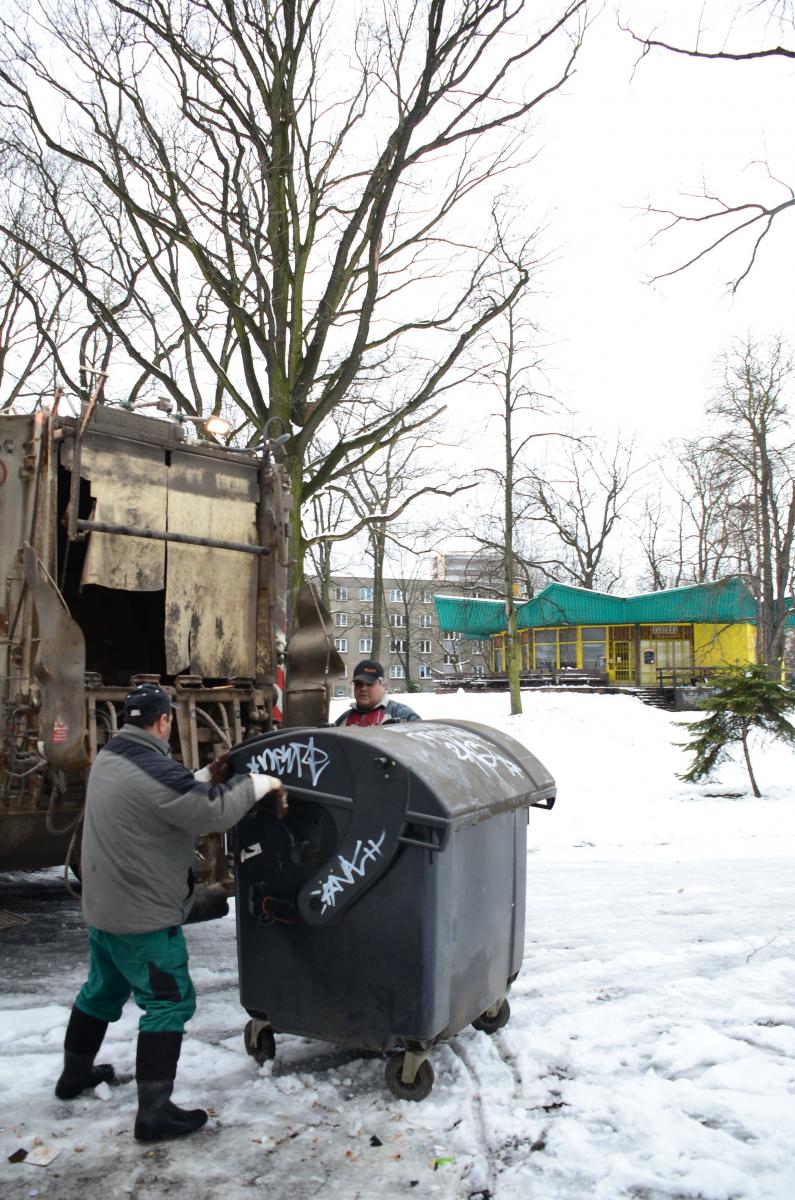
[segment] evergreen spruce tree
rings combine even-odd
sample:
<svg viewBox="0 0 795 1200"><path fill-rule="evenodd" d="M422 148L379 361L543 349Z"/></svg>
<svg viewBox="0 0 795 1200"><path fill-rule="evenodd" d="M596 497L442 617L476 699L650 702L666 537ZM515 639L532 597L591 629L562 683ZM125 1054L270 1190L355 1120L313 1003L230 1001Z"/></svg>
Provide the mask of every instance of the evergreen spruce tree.
<svg viewBox="0 0 795 1200"><path fill-rule="evenodd" d="M692 766L678 777L685 782L697 782L711 776L718 766L728 759L730 746L741 742L754 797L761 797L751 764L748 742L750 731L757 729L775 739L795 745L795 728L786 717L786 712L795 706L795 695L773 678L768 667L762 664L726 668L715 678L716 693L701 704L708 714L699 721L683 723L691 735L689 743L680 743L695 755Z"/></svg>

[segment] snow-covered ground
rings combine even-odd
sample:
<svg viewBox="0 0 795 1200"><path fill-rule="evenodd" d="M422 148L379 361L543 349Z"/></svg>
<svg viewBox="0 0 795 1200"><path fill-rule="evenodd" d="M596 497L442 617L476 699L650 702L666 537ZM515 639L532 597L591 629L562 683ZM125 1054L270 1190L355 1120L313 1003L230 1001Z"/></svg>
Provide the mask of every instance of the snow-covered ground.
<svg viewBox="0 0 795 1200"><path fill-rule="evenodd" d="M508 717L506 696L405 696L423 716L476 720L506 730L541 758L558 780L559 803L551 813L530 813L526 948L523 970L511 993L512 1021L493 1038L469 1028L433 1051L436 1087L423 1104L394 1101L383 1085L383 1060L292 1037L279 1037L276 1062L259 1069L242 1045L233 918L187 929L200 1005L185 1042L175 1099L213 1108L208 1129L185 1141L146 1148L132 1141L136 1012L132 1005L109 1034L103 1053L129 1081L65 1104L53 1096L68 1010L83 973L77 912L65 913L64 940L43 948L0 932L0 1198L112 1198L235 1199L261 1192L277 1200L436 1197L476 1200L793 1200L795 1185L795 754L777 745L758 749L755 763L764 798L754 801L740 766L725 767L717 782L694 788L676 780L686 760L675 718L628 697L533 692L524 695L525 715ZM61 1152L48 1167L7 1163L7 1155L37 1139Z"/></svg>

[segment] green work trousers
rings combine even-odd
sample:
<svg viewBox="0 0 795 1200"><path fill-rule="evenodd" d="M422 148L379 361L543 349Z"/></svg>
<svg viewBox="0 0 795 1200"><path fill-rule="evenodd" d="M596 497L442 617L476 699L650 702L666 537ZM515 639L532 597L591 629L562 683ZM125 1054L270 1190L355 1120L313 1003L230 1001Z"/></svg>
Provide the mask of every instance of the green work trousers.
<svg viewBox="0 0 795 1200"><path fill-rule="evenodd" d="M113 1022L119 1019L124 1005L132 994L143 1013L138 1025L141 1032L183 1032L185 1024L196 1011L195 991L188 970L188 952L183 931L180 926L139 934L113 934L88 926L91 957L88 977L75 1002L78 1009L100 1020Z"/></svg>

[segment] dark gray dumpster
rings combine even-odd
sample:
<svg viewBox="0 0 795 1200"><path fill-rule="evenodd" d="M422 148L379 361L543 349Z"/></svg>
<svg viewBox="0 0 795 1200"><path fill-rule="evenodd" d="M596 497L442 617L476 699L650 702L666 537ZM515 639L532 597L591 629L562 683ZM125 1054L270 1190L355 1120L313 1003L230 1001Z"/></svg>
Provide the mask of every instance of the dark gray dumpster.
<svg viewBox="0 0 795 1200"><path fill-rule="evenodd" d="M511 737L471 722L426 721L362 728L296 728L254 739L232 750L234 768L280 776L288 790L291 810L283 823L271 817L267 800L255 806L234 831L240 1000L252 1018L246 1030L247 1049L262 1062L274 1054L274 1030L376 1051L403 1051L387 1064L387 1084L394 1095L420 1100L432 1089L433 1073L426 1054L437 1041L453 1035L470 1023L493 1033L508 1020L507 990L520 969L523 954L527 808L553 806L555 782L537 758Z"/></svg>

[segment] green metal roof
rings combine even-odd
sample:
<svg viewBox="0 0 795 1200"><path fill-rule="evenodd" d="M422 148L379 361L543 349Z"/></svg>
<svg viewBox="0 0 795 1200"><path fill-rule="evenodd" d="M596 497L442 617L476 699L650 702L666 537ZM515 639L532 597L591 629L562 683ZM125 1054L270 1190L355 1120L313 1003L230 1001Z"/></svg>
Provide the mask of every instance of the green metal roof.
<svg viewBox="0 0 795 1200"><path fill-rule="evenodd" d="M520 627L537 627L555 625L616 624L753 622L755 618L755 602L747 585L736 576L715 582L689 586L630 597L619 597L559 584L551 584L519 609L517 619Z"/></svg>
<svg viewBox="0 0 795 1200"><path fill-rule="evenodd" d="M720 623L725 622L756 622L756 606L752 593L744 581L736 577L730 577L710 584L694 585L633 597L627 600L628 619L633 623L686 622Z"/></svg>
<svg viewBox="0 0 795 1200"><path fill-rule="evenodd" d="M441 632L457 631L469 638L486 638L506 629L505 603L500 600L478 599L466 597L452 597L445 595L437 595L433 598Z"/></svg>
<svg viewBox="0 0 795 1200"><path fill-rule="evenodd" d="M556 583L549 585L534 598L522 605L517 612L517 623L520 628L545 626L619 624L626 622L625 609L626 602L623 598Z"/></svg>
<svg viewBox="0 0 795 1200"><path fill-rule="evenodd" d="M630 597L619 597L556 583L551 584L517 609L517 623L520 628L571 625L604 625L682 623L755 623L756 615L755 601L747 584L737 576L711 582ZM506 630L505 601L436 596L435 601L440 627L443 632L458 631L469 637L485 637ZM786 624L795 626L795 609Z"/></svg>

